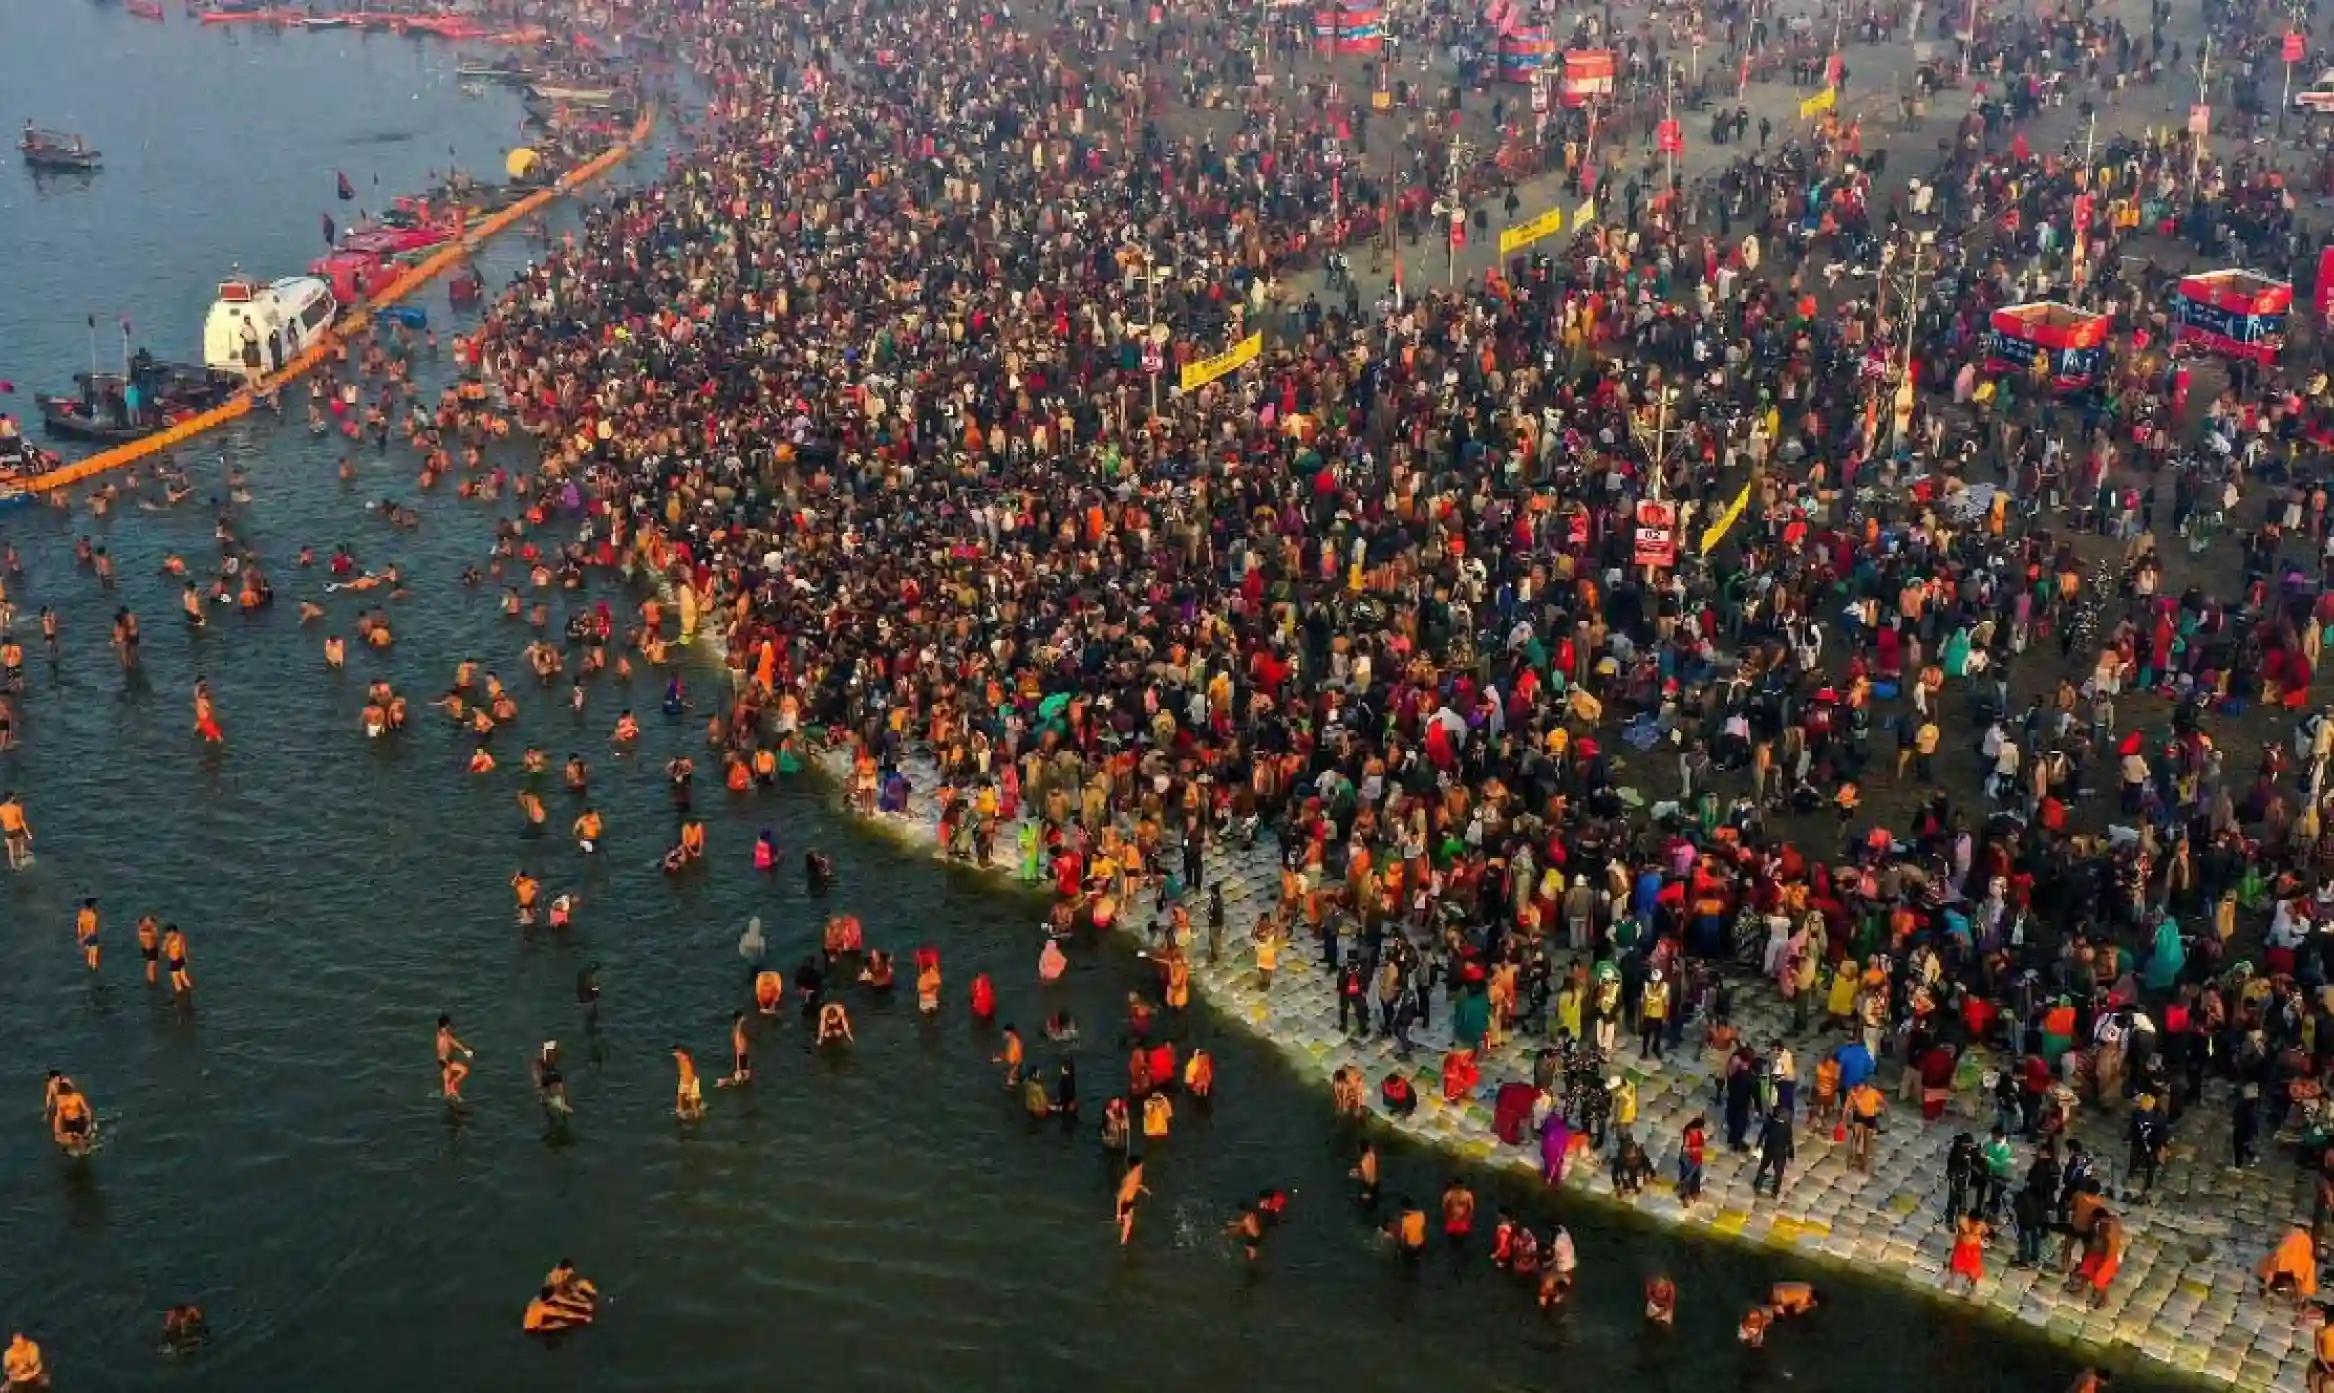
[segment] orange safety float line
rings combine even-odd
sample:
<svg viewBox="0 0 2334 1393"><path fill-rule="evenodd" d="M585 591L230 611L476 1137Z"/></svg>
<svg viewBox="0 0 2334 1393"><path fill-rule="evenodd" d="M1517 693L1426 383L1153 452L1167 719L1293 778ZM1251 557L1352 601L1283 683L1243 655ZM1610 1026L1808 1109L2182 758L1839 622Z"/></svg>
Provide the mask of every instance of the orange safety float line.
<svg viewBox="0 0 2334 1393"><path fill-rule="evenodd" d="M263 379L261 391L274 391L314 370L345 336L347 324L368 321L376 311L400 301L466 258L481 245L549 204L552 200L598 179L630 156L654 129L654 106L644 109L626 139L562 176L553 184L482 220L478 226L411 267L371 299L351 307L345 316L271 377ZM243 389L219 405L150 435L97 453L24 480L25 490L38 493L64 487L162 452L247 414L256 403L252 389Z"/></svg>

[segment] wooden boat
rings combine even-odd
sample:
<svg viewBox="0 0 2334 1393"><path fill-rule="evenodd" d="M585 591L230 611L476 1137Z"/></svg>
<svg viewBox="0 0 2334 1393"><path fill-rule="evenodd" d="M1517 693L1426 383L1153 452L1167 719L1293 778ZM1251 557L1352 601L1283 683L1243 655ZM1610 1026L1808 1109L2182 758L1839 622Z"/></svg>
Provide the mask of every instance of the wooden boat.
<svg viewBox="0 0 2334 1393"><path fill-rule="evenodd" d="M547 103L587 107L597 107L615 105L620 91L615 87L600 85L589 86L545 81L530 83L527 90L528 95Z"/></svg>
<svg viewBox="0 0 2334 1393"><path fill-rule="evenodd" d="M64 438L99 444L127 443L163 429L179 418L217 406L233 393L240 381L232 375L188 364L164 363L142 356L132 360L132 372L139 384L143 400L136 419L128 418L125 392L131 379L115 373L76 373L77 392L70 394L42 394L35 397L46 432Z"/></svg>
<svg viewBox="0 0 2334 1393"><path fill-rule="evenodd" d="M457 64L456 77L466 80L514 84L527 84L537 80L537 75L516 58L507 58L491 63L468 61Z"/></svg>
<svg viewBox="0 0 2334 1393"><path fill-rule="evenodd" d="M166 22L166 14L159 0L127 0L125 8L132 16L157 22Z"/></svg>
<svg viewBox="0 0 2334 1393"><path fill-rule="evenodd" d="M101 152L88 146L82 136L38 128L27 122L18 143L25 162L35 170L95 170L101 164Z"/></svg>

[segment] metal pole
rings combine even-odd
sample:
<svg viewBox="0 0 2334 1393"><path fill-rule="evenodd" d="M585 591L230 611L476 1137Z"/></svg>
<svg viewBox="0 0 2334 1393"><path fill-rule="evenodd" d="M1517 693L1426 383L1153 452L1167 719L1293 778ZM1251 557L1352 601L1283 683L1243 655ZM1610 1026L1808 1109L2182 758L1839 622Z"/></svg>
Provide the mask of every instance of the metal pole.
<svg viewBox="0 0 2334 1393"><path fill-rule="evenodd" d="M2284 76L2276 128L2278 136L2282 138L2285 130L2287 112L2290 106L2291 79L2293 71L2293 63L2287 60L2284 64Z"/></svg>
<svg viewBox="0 0 2334 1393"><path fill-rule="evenodd" d="M1902 417L1898 409L1898 396L1906 390L1910 378L1913 335L1917 325L1921 257L1926 243L1917 236L1913 245L1908 287L1905 296L1904 319L1899 331L1898 368L1894 375L1895 385L1888 403L1891 426L1890 432L1891 452L1901 447L1903 438Z"/></svg>
<svg viewBox="0 0 2334 1393"><path fill-rule="evenodd" d="M2209 131L2209 77L2212 36L2209 31L2204 37L2198 69L2198 105L2206 110ZM2189 184L2192 203L2196 198L2201 175L2201 162L2206 136L2191 130L2192 156Z"/></svg>
<svg viewBox="0 0 2334 1393"><path fill-rule="evenodd" d="M1967 12L1960 67L1960 79L1966 81L1970 74L1975 35L1975 27L1977 16L1977 0L1969 0Z"/></svg>
<svg viewBox="0 0 2334 1393"><path fill-rule="evenodd" d="M1454 137L1449 145L1446 172L1447 197L1451 224L1445 227L1447 267L1447 284L1456 286L1456 237L1452 235L1454 229L1463 228L1466 216L1466 210L1460 195L1461 164L1466 146L1463 140Z"/></svg>
<svg viewBox="0 0 2334 1393"><path fill-rule="evenodd" d="M1667 168L1668 182L1664 192L1669 193L1677 188L1677 157L1675 149L1664 149ZM1668 123L1674 123L1674 98L1675 86L1674 81L1665 88L1665 130Z"/></svg>
<svg viewBox="0 0 2334 1393"><path fill-rule="evenodd" d="M1657 396L1657 418L1652 455L1652 467L1648 481L1648 500L1660 502L1665 475L1666 441L1670 399L1674 389L1665 384Z"/></svg>
<svg viewBox="0 0 2334 1393"><path fill-rule="evenodd" d="M1159 325L1156 289L1157 273L1156 258L1147 244L1145 250L1145 269L1148 299L1148 332L1163 356L1165 346L1158 333ZM1164 371L1162 361L1162 371L1150 374L1150 415L1155 420L1159 413L1160 381Z"/></svg>

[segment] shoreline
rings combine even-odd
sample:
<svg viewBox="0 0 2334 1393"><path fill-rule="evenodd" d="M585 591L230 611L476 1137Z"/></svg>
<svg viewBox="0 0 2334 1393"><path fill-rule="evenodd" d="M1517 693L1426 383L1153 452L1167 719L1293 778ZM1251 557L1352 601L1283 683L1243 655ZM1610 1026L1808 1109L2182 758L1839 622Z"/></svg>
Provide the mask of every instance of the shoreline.
<svg viewBox="0 0 2334 1393"><path fill-rule="evenodd" d="M553 182L486 218L459 238L436 248L374 296L347 307L316 341L263 381L262 389L241 388L222 404L148 436L106 449L25 479L20 487L27 496L47 493L132 464L175 447L250 413L261 391L274 392L312 372L351 331L381 309L395 305L440 276L517 223L591 183L631 157L654 132L656 104L649 103L624 138Z"/></svg>
<svg viewBox="0 0 2334 1393"><path fill-rule="evenodd" d="M1778 1200L1752 1197L1753 1157L1726 1151L1698 1023L1675 1054L1647 1065L1622 1041L1609 1066L1630 1078L1640 1094L1636 1134L1655 1163L1655 1175L1637 1200L1616 1196L1603 1155L1578 1152L1555 1189L1568 1199L1589 1199L1693 1238L1712 1238L1881 1281L1952 1311L2044 1339L2054 1346L2192 1379L2200 1385L2304 1393L2313 1344L2298 1320L2260 1295L2252 1271L2296 1211L2279 1200L2271 1171L2228 1172L2185 1143L2174 1146L2156 1192L2193 1201L2200 1182L2220 1186L2207 1204L2137 1207L2121 1274L2099 1310L2061 1289L2054 1232L2038 1269L2012 1268L2007 1219L1987 1251L1987 1276L1971 1296L1942 1287L1952 1238L1934 1207L1953 1130L1984 1131L1977 1100L1959 1090L1934 1127L1891 1103L1869 1173L1851 1172L1829 1134L1801 1127L1798 1156ZM1227 951L1219 964L1193 958L1194 994L1322 1086L1345 1064L1362 1068L1370 1120L1417 1143L1474 1163L1537 1178L1537 1147L1503 1145L1491 1131L1491 1098L1502 1083L1531 1080L1530 1049L1543 1038L1519 1032L1480 1058L1481 1080L1464 1100L1444 1102L1435 1066L1448 1040L1448 1009L1413 1034L1413 1057L1399 1062L1383 1037L1349 1038L1337 1030L1334 985L1312 944L1287 939L1270 993L1258 989L1246 927L1277 895L1277 846L1266 832L1251 849L1212 844L1206 852L1205 883L1225 890ZM912 788L906 813L862 814L849 806L850 769L846 752L832 747L806 759L847 821L952 864L1018 879L1011 829L1002 828L986 867L939 856L931 794L938 770L920 753L898 764ZM1821 1030L1788 1031L1789 1012L1773 991L1735 991L1730 1018L1751 1041L1788 1038L1808 1079L1824 1045ZM1697 1113L1713 1120L1701 1204L1682 1206L1674 1195L1676 1134ZM2072 1133L2099 1157L2105 1176L2120 1177L2122 1114L2089 1109ZM1412 1079L1419 1105L1407 1118L1386 1112L1375 1084L1396 1067Z"/></svg>

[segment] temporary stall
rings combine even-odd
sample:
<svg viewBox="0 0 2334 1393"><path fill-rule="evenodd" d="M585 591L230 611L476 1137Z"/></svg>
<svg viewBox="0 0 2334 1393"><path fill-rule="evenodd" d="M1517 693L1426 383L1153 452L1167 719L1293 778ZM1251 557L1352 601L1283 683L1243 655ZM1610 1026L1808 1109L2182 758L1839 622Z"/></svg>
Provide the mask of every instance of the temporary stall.
<svg viewBox="0 0 2334 1393"><path fill-rule="evenodd" d="M1610 101L1615 91L1616 59L1611 50L1575 50L1564 50L1562 57L1561 101L1568 107L1579 107L1598 100Z"/></svg>
<svg viewBox="0 0 2334 1393"><path fill-rule="evenodd" d="M2033 377L2039 361L2052 391L2077 392L2092 386L2097 379L2109 333L2108 318L2057 302L2043 301L2008 306L1995 310L1990 317L1986 343L1988 372Z"/></svg>
<svg viewBox="0 0 2334 1393"><path fill-rule="evenodd" d="M1365 3L1361 0L1338 0L1334 3L1314 10L1314 32L1317 45L1329 51L1344 54L1376 54L1382 51L1386 35L1384 6L1378 3Z"/></svg>
<svg viewBox="0 0 2334 1393"><path fill-rule="evenodd" d="M1556 44L1544 26L1533 24L1511 25L1494 40L1498 79L1504 82L1528 86L1539 80L1556 62Z"/></svg>
<svg viewBox="0 0 2334 1393"><path fill-rule="evenodd" d="M2178 284L2173 310L2177 342L2233 357L2266 363L2275 360L2282 349L2293 296L2291 284L2237 268L2183 277Z"/></svg>

